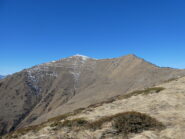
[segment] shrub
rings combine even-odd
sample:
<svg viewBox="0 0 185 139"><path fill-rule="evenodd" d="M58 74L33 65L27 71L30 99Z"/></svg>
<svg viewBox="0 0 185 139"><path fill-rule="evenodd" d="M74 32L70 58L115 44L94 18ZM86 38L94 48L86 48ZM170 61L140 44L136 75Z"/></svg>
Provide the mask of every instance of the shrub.
<svg viewBox="0 0 185 139"><path fill-rule="evenodd" d="M101 127L104 123L112 121L112 120L114 116L106 116L104 117L103 117L96 121L92 122L88 124L88 128L95 130L101 128Z"/></svg>
<svg viewBox="0 0 185 139"><path fill-rule="evenodd" d="M72 127L77 126L75 127L79 126L77 127L81 126L84 126L88 124L88 121L87 121L82 118L77 118L79 119L68 120L64 121L62 125L65 126L70 127Z"/></svg>
<svg viewBox="0 0 185 139"><path fill-rule="evenodd" d="M166 88L160 87L154 87L152 88L148 88L144 90L137 90L127 94L119 97L119 99L124 99L129 98L133 96L136 96L142 94L142 95L146 95L154 93L158 93Z"/></svg>
<svg viewBox="0 0 185 139"><path fill-rule="evenodd" d="M142 130L147 130L152 129L150 130L156 129L160 129L160 130L164 128L164 125L160 122L146 114L141 113L132 111L130 112L118 113L118 114L110 116L103 117L96 121L92 122L88 124L88 128L95 130L101 128L102 125L107 122L112 122L113 128L115 128L119 134L121 132L125 134L132 133L138 133L144 131Z"/></svg>
<svg viewBox="0 0 185 139"><path fill-rule="evenodd" d="M137 112L126 112L124 113L118 114L114 117L113 122L113 127L119 132L117 133L122 133L126 134L131 133L139 133L145 130L153 130L157 129L160 130L164 128L164 125L160 122L146 114L141 113Z"/></svg>
<svg viewBox="0 0 185 139"><path fill-rule="evenodd" d="M55 122L49 126L54 127L54 130L59 129L63 127L70 127L68 128L77 127L85 127L88 123L89 122L82 118L79 118L71 120L66 120L63 122Z"/></svg>
<svg viewBox="0 0 185 139"><path fill-rule="evenodd" d="M131 112L127 112L115 114L116 115L107 116L103 117L98 120L91 122L88 121L82 118L73 119L71 120L67 120L67 119L62 122L60 121L55 121L51 124L49 125L51 126L53 130L58 130L64 127L73 128L76 130L84 129L84 128L93 130L100 129L104 123L112 123L113 128L115 128L117 134L123 133L124 135L125 136L130 133L139 133L145 130L162 130L164 127L164 125L160 122L146 114L141 113L132 111ZM33 126L21 129L19 129L11 134L9 134L10 139L11 138L15 137L15 139L18 135L22 135L30 131L37 131L45 125L43 124L44 125L37 126ZM62 117L58 118L61 119L61 118Z"/></svg>

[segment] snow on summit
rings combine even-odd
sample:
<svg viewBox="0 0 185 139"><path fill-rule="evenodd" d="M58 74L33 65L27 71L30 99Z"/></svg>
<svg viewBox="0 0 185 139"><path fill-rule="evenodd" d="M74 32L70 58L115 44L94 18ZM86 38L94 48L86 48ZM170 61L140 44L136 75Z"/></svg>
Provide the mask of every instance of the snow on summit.
<svg viewBox="0 0 185 139"><path fill-rule="evenodd" d="M68 58L79 57L83 59L81 60L86 60L90 58L90 57L78 54L75 55Z"/></svg>

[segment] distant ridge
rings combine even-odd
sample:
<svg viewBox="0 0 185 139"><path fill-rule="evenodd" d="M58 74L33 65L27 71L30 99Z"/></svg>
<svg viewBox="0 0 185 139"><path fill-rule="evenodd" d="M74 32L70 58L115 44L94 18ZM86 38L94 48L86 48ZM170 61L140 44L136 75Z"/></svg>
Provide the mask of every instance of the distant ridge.
<svg viewBox="0 0 185 139"><path fill-rule="evenodd" d="M0 74L0 79L2 79L6 77L2 75L1 76Z"/></svg>

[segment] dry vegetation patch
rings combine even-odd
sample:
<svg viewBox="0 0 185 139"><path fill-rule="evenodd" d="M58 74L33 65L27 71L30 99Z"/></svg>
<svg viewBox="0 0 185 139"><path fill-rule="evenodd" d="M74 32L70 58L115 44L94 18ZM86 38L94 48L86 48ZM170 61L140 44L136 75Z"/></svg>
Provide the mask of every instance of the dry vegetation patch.
<svg viewBox="0 0 185 139"><path fill-rule="evenodd" d="M143 90L138 90L131 92L128 93L124 95L120 95L113 97L110 98L106 100L99 103L89 105L88 108L95 108L103 105L104 104L111 103L117 100L126 99L127 99L133 96L142 95L146 95L154 93L158 93L164 90L166 88L160 87L154 87L152 88L147 88Z"/></svg>
<svg viewBox="0 0 185 139"><path fill-rule="evenodd" d="M119 99L125 99L129 98L133 96L142 95L146 95L154 93L158 93L165 89L166 88L160 87L154 87L152 88L148 88L144 90L137 90L122 96L121 95Z"/></svg>
<svg viewBox="0 0 185 139"><path fill-rule="evenodd" d="M129 133L139 133L145 130L160 130L164 129L164 125L160 122L146 114L137 112L132 111L134 112L128 112L122 113L115 115L115 116L113 120L113 127L120 133L128 134Z"/></svg>
<svg viewBox="0 0 185 139"><path fill-rule="evenodd" d="M62 122L55 122L49 126L53 128L53 130L57 130L63 128L64 127L72 128L76 127L74 128L78 127L82 127L80 128L87 127L85 126L89 124L89 122L88 121L82 118L79 118L71 120L66 120Z"/></svg>
<svg viewBox="0 0 185 139"><path fill-rule="evenodd" d="M53 131L63 129L61 128L65 128L65 127L70 129L70 131L82 130L86 129L94 131L98 129L101 129L103 124L108 123L112 123L109 125L113 125L109 128L115 129L116 133L116 134L120 134L127 135L131 133L139 133L145 130L161 130L165 128L165 126L160 122L146 114L138 112L133 111L129 112L119 113L111 116L103 117L98 120L92 122L88 121L83 118L72 119L72 120L65 119L62 121L56 121L51 123L50 126ZM20 129L13 133L5 137L10 138L18 138L18 137L27 133L30 131L34 132L38 132L38 129L43 127L35 126L31 126L33 127L23 128L25 129Z"/></svg>
<svg viewBox="0 0 185 139"><path fill-rule="evenodd" d="M164 129L165 126L160 122L146 114L138 112L132 111L131 112L127 112L121 113L115 115L99 118L101 119L91 122L90 122L82 118L75 119L71 120L66 120L62 122L56 122L50 125L52 126L54 130L60 129L64 127L73 128L79 127L81 129L85 129L94 130L101 129L103 124L110 122L112 123L112 128L116 129L117 133L129 134L130 133L139 133L145 130L160 130Z"/></svg>
<svg viewBox="0 0 185 139"><path fill-rule="evenodd" d="M101 128L102 125L107 122L111 122L112 123L112 127L115 128L118 132L119 133L121 132L126 134L127 133L138 133L143 131L144 130L153 130L158 129L160 130L164 128L164 125L160 122L146 114L138 112L132 111L131 112L127 112L121 113L114 115L101 118L98 120L93 122L88 125L91 129L96 129Z"/></svg>

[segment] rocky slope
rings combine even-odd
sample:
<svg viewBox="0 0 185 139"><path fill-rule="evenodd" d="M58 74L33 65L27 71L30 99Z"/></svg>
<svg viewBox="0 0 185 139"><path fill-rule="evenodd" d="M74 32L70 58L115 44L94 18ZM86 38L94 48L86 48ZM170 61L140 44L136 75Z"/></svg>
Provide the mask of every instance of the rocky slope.
<svg viewBox="0 0 185 139"><path fill-rule="evenodd" d="M102 103L83 109L77 111L69 114L56 117L41 125L19 130L8 135L3 137L3 139L10 138L28 139L32 138L53 139L108 139L184 139L185 135L185 92L185 77L183 77L178 79L166 82L155 87L144 90L132 92L126 94L115 98L108 102Z"/></svg>
<svg viewBox="0 0 185 139"><path fill-rule="evenodd" d="M46 121L50 118L81 108L104 101L115 96L122 95L133 90L147 88L165 81L185 75L185 70L180 70L168 68L160 68L133 55L129 55L122 57L111 59L102 59L98 60L83 56L77 55L71 57L35 66L12 75L0 81L0 109L3 113L0 113L0 135L19 128L40 123Z"/></svg>

